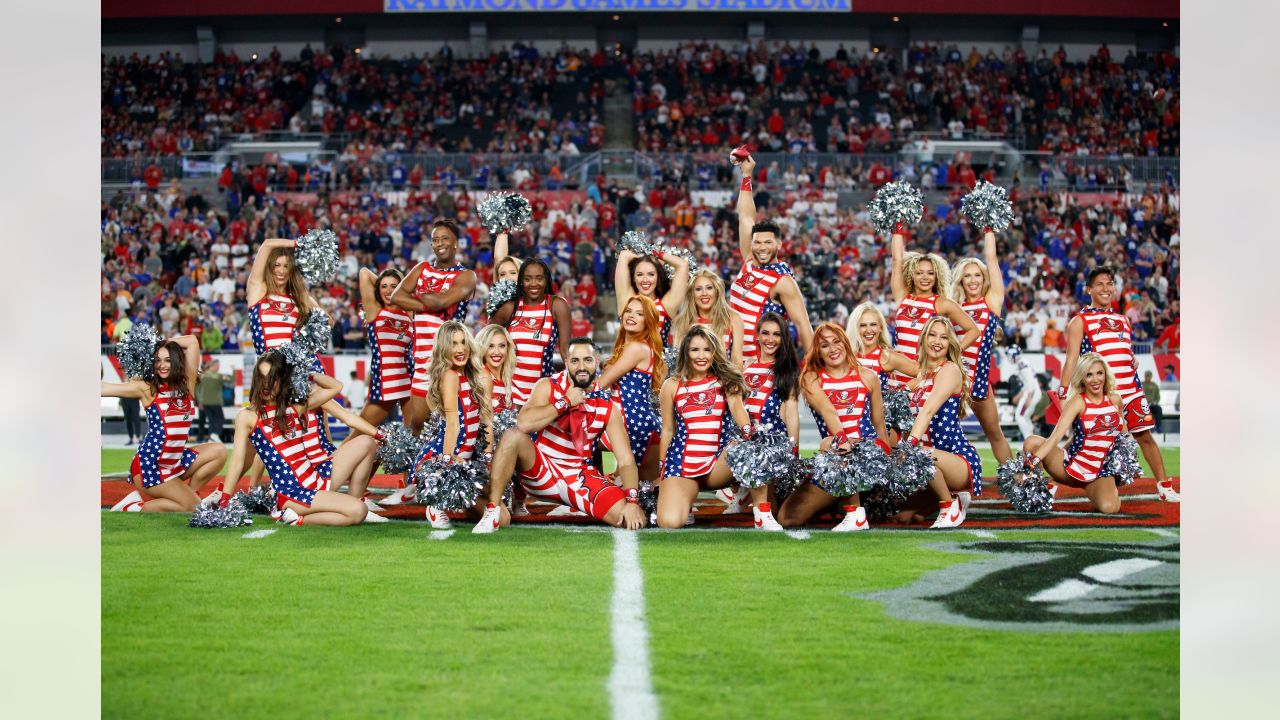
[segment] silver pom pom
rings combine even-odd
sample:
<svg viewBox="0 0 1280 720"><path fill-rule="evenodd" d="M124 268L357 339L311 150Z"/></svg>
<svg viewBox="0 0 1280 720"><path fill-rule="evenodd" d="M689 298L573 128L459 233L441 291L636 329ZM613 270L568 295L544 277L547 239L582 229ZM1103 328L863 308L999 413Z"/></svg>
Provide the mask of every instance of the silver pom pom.
<svg viewBox="0 0 1280 720"><path fill-rule="evenodd" d="M1014 509L1023 512L1040 514L1052 511L1054 499L1049 490L1048 479L1042 467L1033 468L1028 465L1029 455L1020 451L1017 456L997 466L997 487Z"/></svg>
<svg viewBox="0 0 1280 720"><path fill-rule="evenodd" d="M490 288L489 293L485 300L484 308L486 316L491 316L505 303L515 299L517 292L517 288L514 281L507 279L502 279L494 283Z"/></svg>
<svg viewBox="0 0 1280 720"><path fill-rule="evenodd" d="M251 514L271 514L277 509L275 492L269 483L252 487L246 492L238 492L231 500L231 504L238 504Z"/></svg>
<svg viewBox="0 0 1280 720"><path fill-rule="evenodd" d="M135 377L150 381L154 375L154 356L157 348L164 341L153 327L144 323L135 323L116 345L116 354L122 367L125 381Z"/></svg>
<svg viewBox="0 0 1280 720"><path fill-rule="evenodd" d="M859 496L860 505L865 509L869 519L876 520L884 520L892 518L898 511L897 504L890 499L888 490L883 486L873 488Z"/></svg>
<svg viewBox="0 0 1280 720"><path fill-rule="evenodd" d="M517 232L527 226L532 219L532 209L527 199L520 194L499 192L491 194L476 204L476 213L484 227L492 234Z"/></svg>
<svg viewBox="0 0 1280 720"><path fill-rule="evenodd" d="M302 347L307 348L314 354L319 353L327 349L331 338L332 326L328 316L323 310L312 310L303 323L298 324L295 328L292 338L293 343Z"/></svg>
<svg viewBox="0 0 1280 720"><path fill-rule="evenodd" d="M385 473L398 474L406 472L411 468L421 449L423 443L422 439L414 435L410 429L401 423L395 422L387 422L379 427L383 434L386 441L378 448L378 456Z"/></svg>
<svg viewBox="0 0 1280 720"><path fill-rule="evenodd" d="M310 376L313 371L313 365L316 354L307 348L291 341L267 352L281 354L291 369L290 385L291 389L291 401L297 403L304 402L310 394L312 384Z"/></svg>
<svg viewBox="0 0 1280 720"><path fill-rule="evenodd" d="M653 247L648 241L645 231L635 230L624 232L618 244L619 251L624 250L628 250L640 256L649 255L652 253Z"/></svg>
<svg viewBox="0 0 1280 720"><path fill-rule="evenodd" d="M990 228L997 233L1008 229L1012 219L1012 210L1007 191L1003 188L979 179L973 190L962 199L961 211L976 228Z"/></svg>
<svg viewBox="0 0 1280 720"><path fill-rule="evenodd" d="M339 260L337 237L332 230L315 228L296 240L295 262L308 286L316 286L331 281L336 274Z"/></svg>
<svg viewBox="0 0 1280 720"><path fill-rule="evenodd" d="M904 181L894 181L882 186L868 205L868 209L871 221L877 232L882 235L890 235L898 223L913 225L919 222L923 215L923 199L920 191Z"/></svg>
<svg viewBox="0 0 1280 720"><path fill-rule="evenodd" d="M442 455L421 460L413 470L413 479L417 486L417 498L420 503L448 511L459 512L475 505L479 494L488 480L488 469L482 462L472 460L456 463L444 460Z"/></svg>
<svg viewBox="0 0 1280 720"><path fill-rule="evenodd" d="M663 356L664 362L666 366L666 374L669 378L675 371L678 358L678 347L672 346L664 347Z"/></svg>
<svg viewBox="0 0 1280 720"><path fill-rule="evenodd" d="M750 439L731 442L726 451L726 462L737 482L749 488L764 487L792 472L796 460L789 437L785 432L780 433L767 429L760 429Z"/></svg>
<svg viewBox="0 0 1280 720"><path fill-rule="evenodd" d="M1115 482L1118 487L1133 483L1137 478L1142 476L1142 469L1137 456L1138 447L1136 442L1130 434L1122 433L1117 438L1105 457L1099 472L1099 477L1111 476L1115 478Z"/></svg>
<svg viewBox="0 0 1280 720"><path fill-rule="evenodd" d="M855 470L851 464L851 457L849 453L842 453L820 450L808 460L808 472L812 483L837 498L853 495L859 491Z"/></svg>
<svg viewBox="0 0 1280 720"><path fill-rule="evenodd" d="M688 264L688 273L691 281L693 276L697 272L699 265L691 252L684 248L670 248L665 251L665 255L673 255L685 259ZM675 268L664 263L663 266L667 274L669 279L674 279Z"/></svg>
<svg viewBox="0 0 1280 720"><path fill-rule="evenodd" d="M508 222L507 227L508 232L517 232L525 228L532 220L532 209L528 200L522 195L514 193L506 198L505 203L507 207Z"/></svg>
<svg viewBox="0 0 1280 720"><path fill-rule="evenodd" d="M514 409L508 408L493 416L492 423L494 442L496 451L506 431L516 427L518 412Z"/></svg>
<svg viewBox="0 0 1280 720"><path fill-rule="evenodd" d="M890 458L890 463L884 486L889 500L895 503L903 503L925 487L933 477L936 469L936 463L930 451L923 447L914 445L904 440L896 446Z"/></svg>
<svg viewBox="0 0 1280 720"><path fill-rule="evenodd" d="M886 481L889 472L890 460L889 456L876 442L874 437L858 441L853 447L850 453L850 464L853 468L855 481L861 493L883 485Z"/></svg>
<svg viewBox="0 0 1280 720"><path fill-rule="evenodd" d="M882 399L885 421L888 428L898 430L902 433L908 433L916 420L910 409L910 393L904 389L884 391Z"/></svg>
<svg viewBox="0 0 1280 720"><path fill-rule="evenodd" d="M194 528L231 528L249 525L253 522L244 506L236 502L229 502L226 507L219 507L215 504L199 504L189 519L188 526Z"/></svg>
<svg viewBox="0 0 1280 720"><path fill-rule="evenodd" d="M638 502L649 521L649 526L657 526L657 521L656 514L658 487L655 483L648 481L640 481L638 488Z"/></svg>

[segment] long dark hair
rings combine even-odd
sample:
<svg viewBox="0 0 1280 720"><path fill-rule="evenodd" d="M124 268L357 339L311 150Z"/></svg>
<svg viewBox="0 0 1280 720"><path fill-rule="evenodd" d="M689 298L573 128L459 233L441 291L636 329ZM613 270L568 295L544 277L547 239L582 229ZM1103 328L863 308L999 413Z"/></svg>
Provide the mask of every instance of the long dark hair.
<svg viewBox="0 0 1280 720"><path fill-rule="evenodd" d="M286 409L291 399L291 391L292 367L286 362L283 354L278 352L267 352L255 364L249 394L249 402L260 417L264 415L268 406L274 406L274 414L272 421L277 431L283 435L288 434L288 425L286 421ZM268 373L264 376L258 369L265 363L268 367Z"/></svg>
<svg viewBox="0 0 1280 720"><path fill-rule="evenodd" d="M156 356L165 351L169 353L170 366L168 379L164 381L177 398L184 398L190 396L190 389L187 382L187 373L185 353L181 345L171 340L161 343L156 350ZM153 368L152 372L148 381L152 397L158 397L161 380Z"/></svg>
<svg viewBox="0 0 1280 720"><path fill-rule="evenodd" d="M531 267L539 267L543 269L545 278L544 301L549 299L555 294L553 289L551 269L545 261L539 258L533 257L522 262L519 267L516 283L517 291L517 300L525 300L524 285L526 274Z"/></svg>
<svg viewBox="0 0 1280 720"><path fill-rule="evenodd" d="M774 377L774 390L784 400L790 400L798 395L799 385L799 357L787 323L777 312L766 312L761 317L756 326L757 339L763 324L770 322L775 323L779 328L782 340L774 356L772 370Z"/></svg>
<svg viewBox="0 0 1280 720"><path fill-rule="evenodd" d="M380 285L382 280L387 277L394 277L398 283L403 280L403 274L397 269L393 268L389 268L379 273L374 283L375 296L375 301L380 308L384 307L380 292Z"/></svg>
<svg viewBox="0 0 1280 720"><path fill-rule="evenodd" d="M267 258L267 265L264 271L264 280L269 292L273 292L286 295L292 299L301 318L311 306L310 297L306 283L296 262L294 248L277 247L270 251ZM290 258L290 271L284 288L275 287L275 280L272 268L276 260L281 256Z"/></svg>
<svg viewBox="0 0 1280 720"><path fill-rule="evenodd" d="M649 262L655 266L657 281L654 298L660 300L665 296L672 286L663 263L650 255L643 255L630 260L628 266L628 277L633 293L639 294L634 279L635 271L642 262Z"/></svg>

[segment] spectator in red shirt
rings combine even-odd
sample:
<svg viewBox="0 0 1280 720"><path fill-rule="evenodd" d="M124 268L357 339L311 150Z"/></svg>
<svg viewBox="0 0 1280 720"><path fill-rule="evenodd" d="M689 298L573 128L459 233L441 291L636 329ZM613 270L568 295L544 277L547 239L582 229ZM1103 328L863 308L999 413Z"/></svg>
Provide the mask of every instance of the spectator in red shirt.
<svg viewBox="0 0 1280 720"><path fill-rule="evenodd" d="M1166 352L1175 353L1180 351L1180 323L1176 320L1167 326L1157 339L1155 345L1156 352Z"/></svg>
<svg viewBox="0 0 1280 720"><path fill-rule="evenodd" d="M144 171L143 177L145 184L148 189L153 191L158 190L160 184L163 179L163 170L153 161Z"/></svg>

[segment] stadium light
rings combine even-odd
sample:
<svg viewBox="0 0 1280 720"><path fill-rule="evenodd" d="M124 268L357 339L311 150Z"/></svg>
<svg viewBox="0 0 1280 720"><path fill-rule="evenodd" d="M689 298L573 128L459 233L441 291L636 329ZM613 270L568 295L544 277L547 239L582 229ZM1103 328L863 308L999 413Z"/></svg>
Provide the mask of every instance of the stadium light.
<svg viewBox="0 0 1280 720"><path fill-rule="evenodd" d="M354 49L354 53L358 55L362 53L361 52L362 49L357 47L357 48Z"/></svg>
<svg viewBox="0 0 1280 720"><path fill-rule="evenodd" d="M619 21L620 17L619 15L613 15L612 18L614 22Z"/></svg>
<svg viewBox="0 0 1280 720"><path fill-rule="evenodd" d="M340 23L342 22L342 17L339 16L335 18L335 22Z"/></svg>
<svg viewBox="0 0 1280 720"><path fill-rule="evenodd" d="M897 23L901 20L900 19L898 16L893 16L892 18L892 22Z"/></svg>

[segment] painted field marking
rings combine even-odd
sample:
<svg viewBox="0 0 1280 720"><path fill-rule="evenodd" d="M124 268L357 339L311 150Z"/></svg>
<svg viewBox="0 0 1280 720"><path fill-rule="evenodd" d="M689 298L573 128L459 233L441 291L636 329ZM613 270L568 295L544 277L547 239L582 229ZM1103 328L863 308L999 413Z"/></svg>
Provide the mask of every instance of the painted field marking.
<svg viewBox="0 0 1280 720"><path fill-rule="evenodd" d="M250 531L241 536L246 539L255 539L265 537L277 532L277 528L270 528L264 529Z"/></svg>
<svg viewBox="0 0 1280 720"><path fill-rule="evenodd" d="M1169 528L1131 524L1126 525L1099 524L1095 525L1045 526L1015 526L991 528L994 532L1020 534L1092 532L1099 531L1155 531ZM573 533L614 533L615 529L600 525L583 525L552 523L515 523L507 529L545 531L557 531ZM764 536L772 533L763 533L755 527L720 527L696 526L673 530L650 528L634 531L640 535L659 534L722 533L728 534L741 533ZM876 526L869 532L872 536L880 534L908 534L946 536L950 533L923 527L908 527ZM969 533L986 532L986 529L968 529L963 526L958 530ZM1082 516L1099 518L1099 513L1078 513ZM822 533L826 530L818 529L813 531ZM810 532L806 531L789 531L794 532Z"/></svg>
<svg viewBox="0 0 1280 720"><path fill-rule="evenodd" d="M1132 574L1161 565L1161 561L1144 558L1125 558L1087 567L1080 573L1099 583L1110 583ZM1033 602L1061 602L1081 598L1099 588L1101 585L1074 579L1067 579L1048 589L1035 594L1028 599Z"/></svg>
<svg viewBox="0 0 1280 720"><path fill-rule="evenodd" d="M1149 531L1159 536L1167 538L1179 538L1180 536L1179 532L1175 530L1171 530L1167 528L1153 527L1155 528L1145 528Z"/></svg>
<svg viewBox="0 0 1280 720"><path fill-rule="evenodd" d="M997 537L994 532L988 530L978 529L968 531L973 535L982 539L996 539Z"/></svg>
<svg viewBox="0 0 1280 720"><path fill-rule="evenodd" d="M615 720L655 720L659 715L658 701L652 687L645 609L643 578L639 557L639 542L635 532L614 528L614 586L611 605L611 635L613 651L613 665L608 684L611 707L611 717Z"/></svg>
<svg viewBox="0 0 1280 720"><path fill-rule="evenodd" d="M428 539L435 540L446 540L455 534L456 530L433 530L428 534Z"/></svg>
<svg viewBox="0 0 1280 720"><path fill-rule="evenodd" d="M805 530L788 530L783 532L788 536L796 540L807 540L811 537L809 531Z"/></svg>

